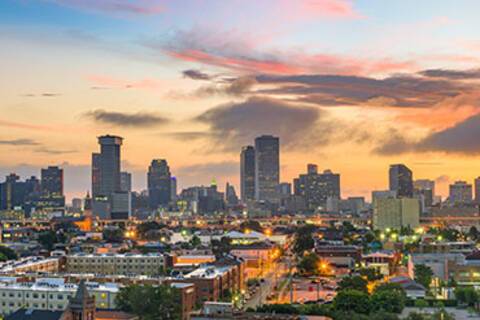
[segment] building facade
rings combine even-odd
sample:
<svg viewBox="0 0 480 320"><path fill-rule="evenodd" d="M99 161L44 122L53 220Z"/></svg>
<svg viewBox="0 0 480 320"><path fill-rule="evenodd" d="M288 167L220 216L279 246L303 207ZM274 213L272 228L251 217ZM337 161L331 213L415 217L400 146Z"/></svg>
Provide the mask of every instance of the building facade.
<svg viewBox="0 0 480 320"><path fill-rule="evenodd" d="M241 200L245 203L255 200L255 150L253 146L246 146L242 148L240 156L240 172L241 194Z"/></svg>
<svg viewBox="0 0 480 320"><path fill-rule="evenodd" d="M167 206L172 200L172 179L169 166L165 159L154 159L149 167L147 177L149 200L149 205L151 209L156 209Z"/></svg>
<svg viewBox="0 0 480 320"><path fill-rule="evenodd" d="M395 164L390 166L389 173L389 189L396 192L397 197L401 197L412 198L414 193L413 180L413 175L411 170L406 166L402 164Z"/></svg>
<svg viewBox="0 0 480 320"><path fill-rule="evenodd" d="M159 275L166 269L168 260L166 256L159 254L75 254L67 256L66 267L67 272L72 273L89 273L111 275Z"/></svg>
<svg viewBox="0 0 480 320"><path fill-rule="evenodd" d="M255 199L258 201L265 201L271 203L278 203L279 199L277 192L277 186L280 181L279 137L265 135L255 138Z"/></svg>

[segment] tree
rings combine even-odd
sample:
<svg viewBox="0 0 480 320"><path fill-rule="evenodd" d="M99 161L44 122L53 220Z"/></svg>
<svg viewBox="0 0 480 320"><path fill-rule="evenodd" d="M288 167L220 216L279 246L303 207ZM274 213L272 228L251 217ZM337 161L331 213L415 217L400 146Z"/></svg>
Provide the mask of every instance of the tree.
<svg viewBox="0 0 480 320"><path fill-rule="evenodd" d="M297 264L297 268L298 268L301 274L310 276L311 275L315 275L319 274L319 269L320 259L317 254L313 253L311 253L301 258L303 259Z"/></svg>
<svg viewBox="0 0 480 320"><path fill-rule="evenodd" d="M415 312L411 312L406 319L407 320L426 320L423 315Z"/></svg>
<svg viewBox="0 0 480 320"><path fill-rule="evenodd" d="M147 238L147 234L151 231L154 231L162 229L165 225L160 224L154 221L147 221L149 222L145 222L137 226L137 233L139 238L141 239L145 239Z"/></svg>
<svg viewBox="0 0 480 320"><path fill-rule="evenodd" d="M362 314L368 314L370 310L370 302L368 294L364 292L356 290L350 289L346 289L338 292L336 296L333 301L333 305L336 311L337 310L351 312Z"/></svg>
<svg viewBox="0 0 480 320"><path fill-rule="evenodd" d="M222 237L220 240L214 239L211 242L213 254L218 258L230 253L232 247L231 242L231 238L226 237Z"/></svg>
<svg viewBox="0 0 480 320"><path fill-rule="evenodd" d="M480 235L478 229L474 226L472 226L469 231L468 235L471 239L475 241L478 240L478 239Z"/></svg>
<svg viewBox="0 0 480 320"><path fill-rule="evenodd" d="M16 260L18 257L15 251L12 249L6 246L2 245L0 245L0 261L12 260Z"/></svg>
<svg viewBox="0 0 480 320"><path fill-rule="evenodd" d="M242 222L240 225L240 230L243 231L253 230L258 232L263 233L264 230L263 229L259 222L254 220L247 220L249 221Z"/></svg>
<svg viewBox="0 0 480 320"><path fill-rule="evenodd" d="M358 271L361 276L366 277L368 281L375 281L383 279L383 275L380 272L378 268L362 268Z"/></svg>
<svg viewBox="0 0 480 320"><path fill-rule="evenodd" d="M49 251L53 250L54 246L57 242L57 237L55 232L51 230L43 232L38 236L38 241L45 249Z"/></svg>
<svg viewBox="0 0 480 320"><path fill-rule="evenodd" d="M201 245L201 241L199 237L196 235L194 235L190 241L190 245L191 244L193 248L199 247Z"/></svg>
<svg viewBox="0 0 480 320"><path fill-rule="evenodd" d="M121 229L113 228L105 228L102 233L102 236L105 241L110 242L117 243L121 243L124 239L124 233Z"/></svg>
<svg viewBox="0 0 480 320"><path fill-rule="evenodd" d="M339 286L339 290L343 290L350 289L356 290L361 292L368 293L368 291L367 286L368 282L360 276L351 276L343 278L339 283L338 286Z"/></svg>
<svg viewBox="0 0 480 320"><path fill-rule="evenodd" d="M464 288L456 287L454 293L457 300L460 304L465 304L470 306L474 306L477 303L479 299L479 295L477 291L472 287L466 287Z"/></svg>
<svg viewBox="0 0 480 320"><path fill-rule="evenodd" d="M414 268L415 280L417 282L424 286L427 289L429 289L432 280L433 274L433 272L431 268L425 265L421 264L417 264Z"/></svg>
<svg viewBox="0 0 480 320"><path fill-rule="evenodd" d="M305 251L310 250L314 248L315 244L312 234L314 232L315 228L314 226L310 225L306 225L298 229L296 233L296 237L293 250L298 256L302 256L303 255Z"/></svg>
<svg viewBox="0 0 480 320"><path fill-rule="evenodd" d="M416 299L414 303L415 307L419 308L421 310L428 307L429 306L428 302L423 299Z"/></svg>
<svg viewBox="0 0 480 320"><path fill-rule="evenodd" d="M116 303L118 308L123 311L132 313L136 315L142 320L151 320L162 319L169 320L180 319L181 315L181 295L178 289L173 288L168 285L161 285L157 287L149 285L131 285L126 287L121 288L116 298Z"/></svg>
<svg viewBox="0 0 480 320"><path fill-rule="evenodd" d="M383 311L393 313L401 313L405 306L405 295L402 291L394 290L381 290L373 293L371 297L371 306L372 310L379 311Z"/></svg>

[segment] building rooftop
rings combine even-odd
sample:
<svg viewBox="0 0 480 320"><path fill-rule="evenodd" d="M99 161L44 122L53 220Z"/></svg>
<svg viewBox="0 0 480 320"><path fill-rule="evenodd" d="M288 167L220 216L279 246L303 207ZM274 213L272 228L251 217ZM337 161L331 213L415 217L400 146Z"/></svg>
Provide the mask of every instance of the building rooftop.
<svg viewBox="0 0 480 320"><path fill-rule="evenodd" d="M203 266L193 271L186 275L185 274L185 278L203 278L212 279L221 276L230 270L232 268L229 266L216 266L206 265L208 266Z"/></svg>
<svg viewBox="0 0 480 320"><path fill-rule="evenodd" d="M38 291L60 291L76 293L78 285L73 283L65 283L65 280L62 278L40 278L33 282L11 282L13 281L5 282L0 282L0 289L9 289L16 290L14 289L23 290L28 289ZM104 283L100 284L95 282L86 282L85 287L89 290L98 291L119 292L119 285L112 283Z"/></svg>

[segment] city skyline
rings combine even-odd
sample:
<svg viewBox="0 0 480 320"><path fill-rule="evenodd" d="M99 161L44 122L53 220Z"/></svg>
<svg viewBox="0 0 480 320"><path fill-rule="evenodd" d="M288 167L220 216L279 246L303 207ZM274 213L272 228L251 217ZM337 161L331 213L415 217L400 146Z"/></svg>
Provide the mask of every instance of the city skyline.
<svg viewBox="0 0 480 320"><path fill-rule="evenodd" d="M207 184L215 177L222 188L228 181L240 192L238 155L241 147L252 143L254 137L271 134L280 138L281 182L291 182L310 163L317 163L320 170L329 169L342 175L342 196L370 196L371 190L388 189L388 166L393 163L405 163L414 173L414 179L436 179L437 193L446 197L450 183L461 179L471 183L480 173L477 156L480 150L477 99L479 48L477 12L480 4L474 1L449 2L425 1L389 2L325 0L245 2L233 1L228 6L217 0L201 5L195 1L141 1L122 6L116 1L43 1L31 2L7 0L0 3L0 39L4 49L0 54L0 93L2 97L0 123L0 176L14 172L25 178L49 165L60 165L64 170L64 191L68 198L83 196L90 187L90 153L97 148L95 137L108 133L125 137L122 169L132 173L133 189L146 188L146 169L153 158L167 159L174 176L178 177L179 189L192 185Z"/></svg>

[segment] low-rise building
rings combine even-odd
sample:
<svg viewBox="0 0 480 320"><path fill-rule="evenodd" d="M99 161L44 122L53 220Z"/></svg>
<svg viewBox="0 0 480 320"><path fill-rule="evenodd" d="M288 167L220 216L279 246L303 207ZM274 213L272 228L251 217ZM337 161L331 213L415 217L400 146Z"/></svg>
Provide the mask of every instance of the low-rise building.
<svg viewBox="0 0 480 320"><path fill-rule="evenodd" d="M351 245L319 245L321 246L316 246L315 251L318 256L322 259L328 261L329 264L334 266L338 268L354 268L356 264L361 262L362 256L362 248L357 246Z"/></svg>
<svg viewBox="0 0 480 320"><path fill-rule="evenodd" d="M398 260L393 252L374 252L362 256L362 263L365 267L377 269L382 275L387 276L391 275L394 271L395 264Z"/></svg>
<svg viewBox="0 0 480 320"><path fill-rule="evenodd" d="M105 274L128 275L136 274L141 275L160 275L170 264L170 257L166 255L150 253L152 254L128 254L76 254L67 256L66 270L70 273L86 273Z"/></svg>
<svg viewBox="0 0 480 320"><path fill-rule="evenodd" d="M25 273L43 272L48 273L55 273L64 270L65 263L65 259L62 257L51 257L47 258L34 256L15 260L11 260L0 264L0 273L6 274Z"/></svg>
<svg viewBox="0 0 480 320"><path fill-rule="evenodd" d="M17 278L2 278L0 281L0 314L7 315L22 308L40 310L58 311L65 310L68 304L70 298L74 296L78 286L77 284L67 283L61 278L40 278L33 282L17 282ZM115 308L115 298L119 290L119 286L112 284L86 283L86 286L95 298L97 308L107 309L111 309Z"/></svg>

